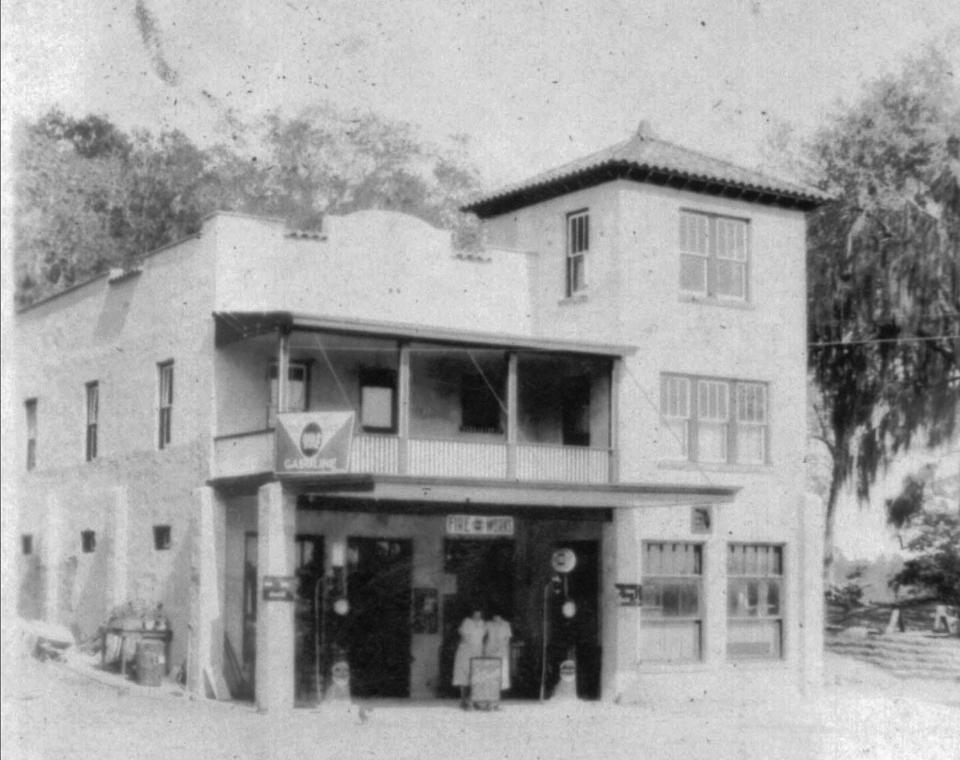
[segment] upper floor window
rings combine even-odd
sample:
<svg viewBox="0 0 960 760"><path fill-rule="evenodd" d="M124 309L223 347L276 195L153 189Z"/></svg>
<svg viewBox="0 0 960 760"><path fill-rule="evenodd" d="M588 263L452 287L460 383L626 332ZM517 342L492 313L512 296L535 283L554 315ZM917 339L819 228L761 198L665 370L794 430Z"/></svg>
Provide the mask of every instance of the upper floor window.
<svg viewBox="0 0 960 760"><path fill-rule="evenodd" d="M99 385L96 381L87 383L85 387L86 395L86 422L85 455L87 461L91 461L97 457L98 445L98 424L99 402Z"/></svg>
<svg viewBox="0 0 960 760"><path fill-rule="evenodd" d="M285 412L302 412L307 410L308 406L309 374L309 365L305 362L288 362L288 377L286 407ZM276 361L270 365L268 372L269 386L269 401L267 411L267 428L275 428L279 397L278 376L278 367Z"/></svg>
<svg viewBox="0 0 960 760"><path fill-rule="evenodd" d="M169 361L158 364L158 387L159 391L158 402L158 448L163 449L171 444L173 399L174 361Z"/></svg>
<svg viewBox="0 0 960 760"><path fill-rule="evenodd" d="M396 432L396 389L397 375L394 370L369 368L360 371L360 417L363 430L374 432Z"/></svg>
<svg viewBox="0 0 960 760"><path fill-rule="evenodd" d="M27 471L36 468L37 444L37 414L38 402L35 397L24 402L27 439L26 464Z"/></svg>
<svg viewBox="0 0 960 760"><path fill-rule="evenodd" d="M765 464L768 459L768 443L767 385L762 383L671 375L663 375L661 379L661 445L665 458L710 463Z"/></svg>
<svg viewBox="0 0 960 760"><path fill-rule="evenodd" d="M586 289L586 255L589 250L589 213L587 209L567 214L566 231L566 296L569 297L580 293Z"/></svg>
<svg viewBox="0 0 960 760"><path fill-rule="evenodd" d="M746 301L748 296L748 223L744 220L682 210L680 215L679 234L680 264L680 290L691 295L737 301Z"/></svg>
<svg viewBox="0 0 960 760"><path fill-rule="evenodd" d="M728 590L727 656L733 659L746 658L776 658L782 655L782 613L783 550L781 546L765 544L730 544L728 548L727 566Z"/></svg>

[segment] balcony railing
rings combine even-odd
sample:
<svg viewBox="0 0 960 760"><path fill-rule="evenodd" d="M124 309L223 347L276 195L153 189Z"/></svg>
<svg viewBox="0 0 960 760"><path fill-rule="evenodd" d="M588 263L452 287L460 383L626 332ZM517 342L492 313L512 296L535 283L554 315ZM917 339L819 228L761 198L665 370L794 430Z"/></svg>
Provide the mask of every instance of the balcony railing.
<svg viewBox="0 0 960 760"><path fill-rule="evenodd" d="M388 435L357 435L351 443L350 472L433 477L495 479L515 479L520 481L601 484L610 482L610 449L538 444L519 444L515 448L514 462L511 466L511 447L502 442L481 442L450 439L410 439L406 441L406 467L402 466L401 438ZM214 478L236 477L274 471L274 435L272 430L241 434L217 437L214 442Z"/></svg>

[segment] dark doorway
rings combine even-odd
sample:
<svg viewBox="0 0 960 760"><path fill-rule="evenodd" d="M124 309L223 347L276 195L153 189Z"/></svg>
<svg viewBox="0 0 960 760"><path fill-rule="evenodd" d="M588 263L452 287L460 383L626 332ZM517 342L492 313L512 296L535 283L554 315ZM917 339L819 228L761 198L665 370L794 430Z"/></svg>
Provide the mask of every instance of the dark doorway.
<svg viewBox="0 0 960 760"><path fill-rule="evenodd" d="M599 623L599 542L587 540L556 542L554 549L568 548L575 552L576 562L574 570L567 574L565 592L554 595L550 605L550 633L548 641L548 684L557 684L560 662L573 655L577 664L577 695L585 699L599 699L600 692L601 653ZM565 600L572 600L576 608L575 614L570 619L563 615L562 607Z"/></svg>
<svg viewBox="0 0 960 760"><path fill-rule="evenodd" d="M459 640L458 630L464 618L470 615L475 607L482 609L487 620L496 611L508 620L514 620L514 542L492 539L445 539L444 572L457 576L457 593L445 596L443 600L443 634L441 656L441 685L439 691L442 696L457 696L459 692L452 686L453 664Z"/></svg>
<svg viewBox="0 0 960 760"><path fill-rule="evenodd" d="M591 379L589 375L564 378L561 393L562 440L564 445L571 446L590 446L590 411Z"/></svg>
<svg viewBox="0 0 960 760"><path fill-rule="evenodd" d="M317 639L320 628L319 613L323 599L321 586L324 574L324 544L322 535L297 535L295 543L295 568L298 584L298 591L295 610L295 697L298 702L313 702L319 698L323 664L320 650L322 642Z"/></svg>
<svg viewBox="0 0 960 760"><path fill-rule="evenodd" d="M351 691L355 697L409 697L409 675L411 656L411 622L412 541L405 540L351 537L348 541L347 574L348 598L350 609L345 626L345 640L351 672Z"/></svg>

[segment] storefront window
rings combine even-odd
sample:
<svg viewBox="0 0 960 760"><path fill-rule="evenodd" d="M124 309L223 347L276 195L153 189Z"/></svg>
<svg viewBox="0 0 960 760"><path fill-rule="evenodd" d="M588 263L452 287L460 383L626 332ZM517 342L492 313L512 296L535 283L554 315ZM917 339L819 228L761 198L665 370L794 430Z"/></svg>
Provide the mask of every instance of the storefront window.
<svg viewBox="0 0 960 760"><path fill-rule="evenodd" d="M727 654L730 659L777 658L782 657L782 611L783 551L781 546L758 544L731 544L728 549L727 571L728 575L728 603Z"/></svg>
<svg viewBox="0 0 960 760"><path fill-rule="evenodd" d="M702 643L702 545L691 543L645 542L643 546L642 567L641 660L655 662L694 661L701 659Z"/></svg>

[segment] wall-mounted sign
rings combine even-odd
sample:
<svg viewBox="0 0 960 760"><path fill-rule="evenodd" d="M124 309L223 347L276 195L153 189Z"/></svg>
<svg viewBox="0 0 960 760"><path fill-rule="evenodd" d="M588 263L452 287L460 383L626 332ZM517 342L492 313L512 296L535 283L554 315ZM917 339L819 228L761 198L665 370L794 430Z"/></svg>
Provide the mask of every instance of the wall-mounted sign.
<svg viewBox="0 0 960 760"><path fill-rule="evenodd" d="M263 581L263 599L266 601L294 601L296 590L296 578L292 576L264 576Z"/></svg>
<svg viewBox="0 0 960 760"><path fill-rule="evenodd" d="M615 586L618 592L620 606L642 606L642 588L641 584L635 584L617 583Z"/></svg>
<svg viewBox="0 0 960 760"><path fill-rule="evenodd" d="M482 516L460 515L448 515L446 521L446 534L453 536L467 536L510 537L514 536L515 530L514 518L509 516Z"/></svg>
<svg viewBox="0 0 960 760"><path fill-rule="evenodd" d="M348 472L350 448L353 434L354 412L300 412L278 414L275 439L276 453L275 472L282 475L305 474L332 474Z"/></svg>

